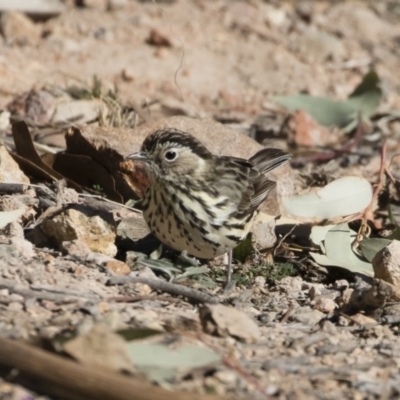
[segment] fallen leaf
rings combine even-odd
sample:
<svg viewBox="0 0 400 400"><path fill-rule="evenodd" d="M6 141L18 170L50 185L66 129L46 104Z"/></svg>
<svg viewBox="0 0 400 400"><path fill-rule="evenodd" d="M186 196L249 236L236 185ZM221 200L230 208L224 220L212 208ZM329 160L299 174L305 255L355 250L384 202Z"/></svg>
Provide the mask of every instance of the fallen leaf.
<svg viewBox="0 0 400 400"><path fill-rule="evenodd" d="M284 197L282 201L284 208L291 214L300 217L327 219L345 216L361 212L369 205L372 199L372 188L370 184L366 179L358 177L348 176L336 180L330 183L321 189L308 193L291 197Z"/></svg>
<svg viewBox="0 0 400 400"><path fill-rule="evenodd" d="M382 96L382 91L380 87L380 81L379 77L375 71L370 71L364 77L361 83L355 89L348 99L343 101L338 101L324 97L312 96L303 94L287 96L279 96L275 98L276 102L285 107L290 111L303 110L309 114L319 123L325 126L336 126L344 129L348 132L354 129L358 122L358 117L368 118L378 106Z"/></svg>
<svg viewBox="0 0 400 400"><path fill-rule="evenodd" d="M373 258L375 257L377 253L387 246L393 241L388 239L382 238L364 238L360 243L360 245L361 251L364 257L370 262L372 262Z"/></svg>
<svg viewBox="0 0 400 400"><path fill-rule="evenodd" d="M178 373L187 372L194 369L209 367L213 367L221 363L221 357L215 352L207 347L195 344L183 344L171 345L156 343L147 343L135 340L127 344L128 349L133 365L146 374L150 380L158 383L171 379Z"/></svg>
<svg viewBox="0 0 400 400"><path fill-rule="evenodd" d="M122 203L124 198L117 192L114 178L104 167L91 158L86 156L64 153L58 153L55 157L53 165L53 169L80 185L91 189L95 189L107 195L107 198L114 201Z"/></svg>
<svg viewBox="0 0 400 400"><path fill-rule="evenodd" d="M73 187L77 191L81 192L81 187L77 184L55 171L44 162L36 151L27 125L24 121L17 121L12 124L12 132L17 154L16 155L12 154L16 162L20 165L21 169L26 168L28 172L32 173L40 178L44 178L48 180L56 181L66 179L69 185Z"/></svg>
<svg viewBox="0 0 400 400"><path fill-rule="evenodd" d="M334 266L344 268L352 272L368 276L373 276L374 273L372 264L365 261L353 251L352 244L357 234L349 228L348 224L345 223L331 227L328 231L321 245L321 249L325 254L310 252L311 257L319 264L325 266Z"/></svg>

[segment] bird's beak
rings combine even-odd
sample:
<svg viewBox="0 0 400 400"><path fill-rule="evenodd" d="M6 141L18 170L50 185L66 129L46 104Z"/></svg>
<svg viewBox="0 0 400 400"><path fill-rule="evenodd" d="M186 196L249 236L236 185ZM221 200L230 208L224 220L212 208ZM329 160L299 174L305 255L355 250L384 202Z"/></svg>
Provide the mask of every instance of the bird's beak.
<svg viewBox="0 0 400 400"><path fill-rule="evenodd" d="M127 159L138 161L142 161L144 162L149 161L149 159L147 153L143 151L140 151L129 155L124 158Z"/></svg>

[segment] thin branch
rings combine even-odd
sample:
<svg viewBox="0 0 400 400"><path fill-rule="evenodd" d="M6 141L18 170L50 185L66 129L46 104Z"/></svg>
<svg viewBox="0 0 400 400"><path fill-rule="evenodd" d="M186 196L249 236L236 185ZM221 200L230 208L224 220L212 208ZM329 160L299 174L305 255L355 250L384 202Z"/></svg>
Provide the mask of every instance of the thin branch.
<svg viewBox="0 0 400 400"><path fill-rule="evenodd" d="M131 283L138 283L147 284L151 289L167 293L171 295L184 297L196 303L201 303L218 304L220 300L206 293L201 292L201 291L184 286L162 281L162 280L153 279L141 277L132 277L126 276L122 277L118 276L112 276L107 283L109 285L123 285Z"/></svg>
<svg viewBox="0 0 400 400"><path fill-rule="evenodd" d="M69 400L85 400L90 399L115 400L227 400L227 397L202 395L190 393L172 392L166 390L115 372L105 366L104 369L81 365L77 363L32 346L16 341L0 338L0 366L18 372L13 376L13 380L30 388L38 389L48 395L54 395Z"/></svg>

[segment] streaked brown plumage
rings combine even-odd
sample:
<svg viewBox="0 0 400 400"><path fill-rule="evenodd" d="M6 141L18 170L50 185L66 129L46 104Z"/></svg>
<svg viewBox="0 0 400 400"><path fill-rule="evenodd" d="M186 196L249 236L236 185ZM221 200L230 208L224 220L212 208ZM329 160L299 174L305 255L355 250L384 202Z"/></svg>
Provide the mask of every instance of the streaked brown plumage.
<svg viewBox="0 0 400 400"><path fill-rule="evenodd" d="M143 199L143 209L144 217L154 235L163 243L178 251L185 251L192 256L209 259L231 250L247 236L258 207L264 201L275 184L262 175L279 166L290 158L290 154L278 149L263 149L248 160L232 157L214 155L194 137L187 133L170 128L157 131L146 138L142 145L140 152L129 155L128 159L143 160L150 182ZM230 264L228 270L228 281L230 278Z"/></svg>

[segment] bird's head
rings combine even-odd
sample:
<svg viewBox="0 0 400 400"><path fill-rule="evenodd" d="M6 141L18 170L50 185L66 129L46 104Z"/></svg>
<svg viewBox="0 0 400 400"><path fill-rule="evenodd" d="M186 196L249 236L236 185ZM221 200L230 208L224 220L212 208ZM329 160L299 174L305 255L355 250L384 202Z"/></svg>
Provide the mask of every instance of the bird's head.
<svg viewBox="0 0 400 400"><path fill-rule="evenodd" d="M212 163L213 155L195 138L190 134L174 129L169 128L156 131L148 136L143 143L140 151L132 154L125 158L144 162L145 167L151 181L157 180L172 181L183 181L186 179L194 179L203 176L208 172Z"/></svg>

